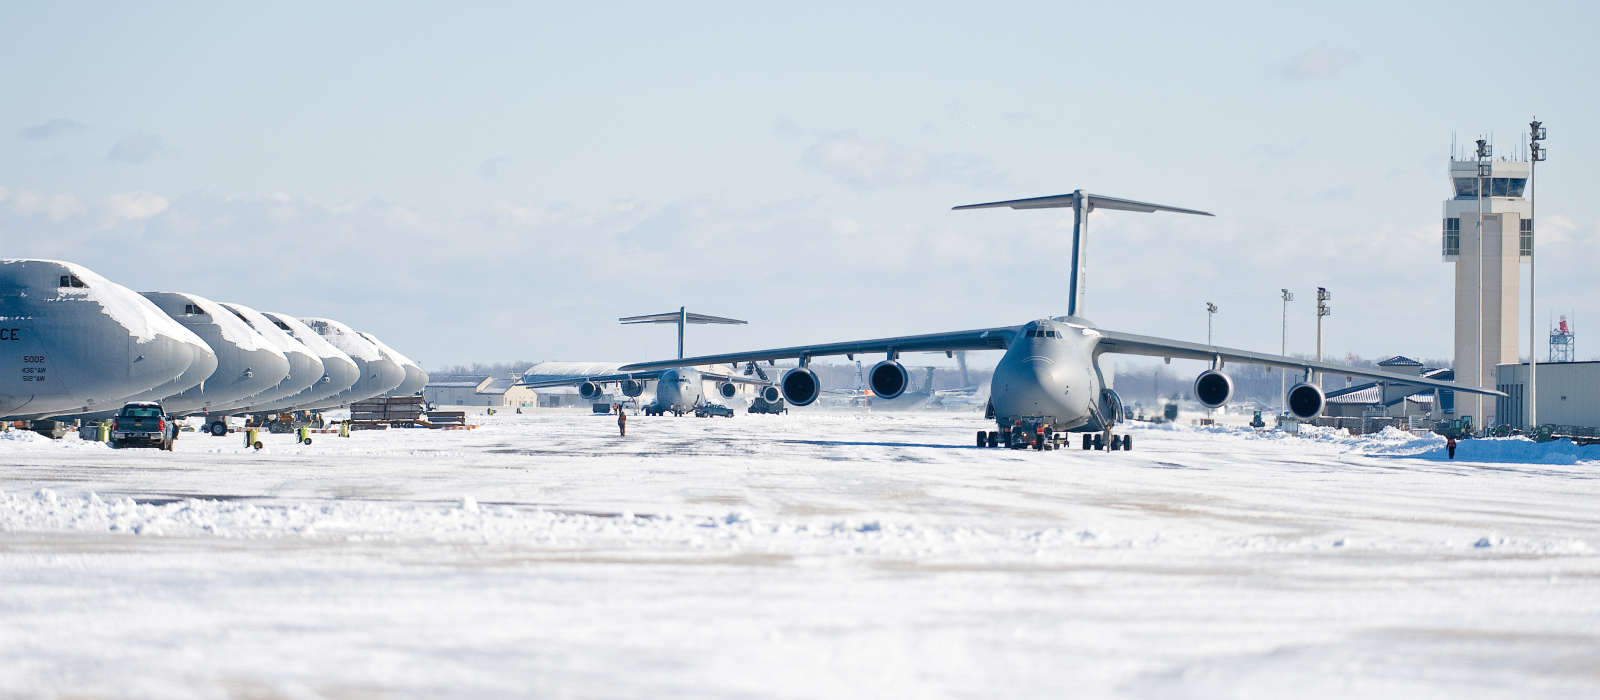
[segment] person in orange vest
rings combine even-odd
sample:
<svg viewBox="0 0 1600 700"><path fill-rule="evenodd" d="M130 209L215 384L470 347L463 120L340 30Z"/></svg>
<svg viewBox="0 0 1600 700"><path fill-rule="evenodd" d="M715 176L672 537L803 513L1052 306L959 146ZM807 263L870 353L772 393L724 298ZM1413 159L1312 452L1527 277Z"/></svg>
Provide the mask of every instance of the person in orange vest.
<svg viewBox="0 0 1600 700"><path fill-rule="evenodd" d="M625 437L626 433L626 415L622 406L619 403L616 407L618 417L617 422L621 436Z"/></svg>
<svg viewBox="0 0 1600 700"><path fill-rule="evenodd" d="M1456 439L1452 436L1447 436L1447 441L1446 446L1449 459L1453 460L1457 445Z"/></svg>

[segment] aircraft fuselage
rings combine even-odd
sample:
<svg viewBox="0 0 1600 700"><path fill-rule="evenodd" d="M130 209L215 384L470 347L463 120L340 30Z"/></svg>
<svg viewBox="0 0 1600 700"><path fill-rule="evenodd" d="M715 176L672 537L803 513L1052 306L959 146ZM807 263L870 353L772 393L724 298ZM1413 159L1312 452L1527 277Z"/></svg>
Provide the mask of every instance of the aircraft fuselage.
<svg viewBox="0 0 1600 700"><path fill-rule="evenodd" d="M1088 429L1098 430L1106 428L1096 416L1104 416L1107 423L1117 420L1104 400L1104 390L1109 388L1110 378L1098 370L1095 352L1101 338L1093 328L1063 321L1041 320L1025 325L996 366L991 384L991 399L997 424L1004 429L1023 419L1038 419L1058 430Z"/></svg>

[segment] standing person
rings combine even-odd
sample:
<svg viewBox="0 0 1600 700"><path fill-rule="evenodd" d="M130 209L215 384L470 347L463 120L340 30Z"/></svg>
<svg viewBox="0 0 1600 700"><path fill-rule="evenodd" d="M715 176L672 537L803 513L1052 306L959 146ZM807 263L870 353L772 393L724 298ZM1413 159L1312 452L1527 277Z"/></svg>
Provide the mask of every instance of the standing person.
<svg viewBox="0 0 1600 700"><path fill-rule="evenodd" d="M617 422L621 436L625 437L626 433L626 416L625 411L620 404L616 406L618 415Z"/></svg>
<svg viewBox="0 0 1600 700"><path fill-rule="evenodd" d="M1446 445L1449 459L1454 459L1457 443L1456 439L1452 436L1447 436L1447 441Z"/></svg>

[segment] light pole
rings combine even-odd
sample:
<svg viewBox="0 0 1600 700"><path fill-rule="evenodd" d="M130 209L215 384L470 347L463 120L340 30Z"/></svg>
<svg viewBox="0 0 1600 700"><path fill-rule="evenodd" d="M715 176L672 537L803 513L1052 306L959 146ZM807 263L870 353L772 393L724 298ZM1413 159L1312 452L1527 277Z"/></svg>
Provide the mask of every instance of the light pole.
<svg viewBox="0 0 1600 700"><path fill-rule="evenodd" d="M1218 308L1215 304L1208 302L1207 304L1208 318L1208 346L1214 346L1212 339L1213 335L1212 331L1213 329L1212 318L1218 310Z"/></svg>
<svg viewBox="0 0 1600 700"><path fill-rule="evenodd" d="M1546 160L1546 154L1539 142L1546 138L1546 131L1541 122L1535 120L1530 123L1530 179L1529 184L1531 192L1529 196L1530 209L1529 272L1530 294L1529 328L1530 334L1530 366L1527 421L1527 432L1534 435L1537 430L1537 353L1538 341L1535 324L1535 278L1536 258L1534 253L1536 232L1534 228L1536 163Z"/></svg>
<svg viewBox="0 0 1600 700"><path fill-rule="evenodd" d="M1322 318L1331 315L1331 307L1325 303L1331 299L1331 293L1319 286L1317 293L1318 297L1317 316L1317 354L1316 358L1319 363L1323 360L1323 343ZM1317 384L1320 389L1323 383L1323 373L1317 372Z"/></svg>
<svg viewBox="0 0 1600 700"><path fill-rule="evenodd" d="M1281 290L1283 304L1282 319L1282 330L1280 355L1286 356L1287 303L1293 300L1293 294L1285 288ZM1286 412L1286 391L1287 369L1280 374L1280 412Z"/></svg>
<svg viewBox="0 0 1600 700"><path fill-rule="evenodd" d="M1483 387L1483 357L1484 345L1483 322L1483 290L1484 254L1485 242L1482 221L1484 215L1483 182L1484 178L1492 173L1492 165L1488 160L1492 153L1492 149L1484 139L1478 139L1476 155L1477 163L1476 194L1478 209L1476 225L1477 237L1477 277L1476 281L1477 301L1477 342L1474 355L1476 386ZM1483 400L1481 394L1474 394L1475 408L1473 419L1475 433L1483 421Z"/></svg>

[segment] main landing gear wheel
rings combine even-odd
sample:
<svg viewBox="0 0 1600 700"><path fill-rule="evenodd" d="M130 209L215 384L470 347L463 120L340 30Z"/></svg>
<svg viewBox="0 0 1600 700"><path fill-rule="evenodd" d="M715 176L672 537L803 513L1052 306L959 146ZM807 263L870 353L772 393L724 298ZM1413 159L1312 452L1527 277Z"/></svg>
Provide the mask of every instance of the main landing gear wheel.
<svg viewBox="0 0 1600 700"><path fill-rule="evenodd" d="M263 449L264 445L263 442L258 440L253 445L254 449L259 450Z"/></svg>
<svg viewBox="0 0 1600 700"><path fill-rule="evenodd" d="M1105 449L1105 445L1104 436L1101 434L1096 434L1093 438L1093 450L1100 451Z"/></svg>
<svg viewBox="0 0 1600 700"><path fill-rule="evenodd" d="M1093 437L1087 433L1082 434L1082 450L1087 451L1091 450L1093 447Z"/></svg>
<svg viewBox="0 0 1600 700"><path fill-rule="evenodd" d="M976 446L980 448L986 447L988 444L988 433L985 431L979 430L976 435Z"/></svg>
<svg viewBox="0 0 1600 700"><path fill-rule="evenodd" d="M225 436L227 433L227 427L225 423L221 421L216 421L209 425L209 432L214 436Z"/></svg>

